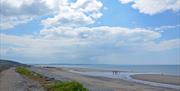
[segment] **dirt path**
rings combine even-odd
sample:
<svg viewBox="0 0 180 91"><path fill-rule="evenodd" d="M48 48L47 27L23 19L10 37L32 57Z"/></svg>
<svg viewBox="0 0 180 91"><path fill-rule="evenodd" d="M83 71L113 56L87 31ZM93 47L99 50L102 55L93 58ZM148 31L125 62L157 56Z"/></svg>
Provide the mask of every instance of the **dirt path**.
<svg viewBox="0 0 180 91"><path fill-rule="evenodd" d="M0 75L0 91L44 91L42 87L36 82L28 79L24 77L23 77L17 73L15 72L15 68L10 68L10 69L3 71Z"/></svg>

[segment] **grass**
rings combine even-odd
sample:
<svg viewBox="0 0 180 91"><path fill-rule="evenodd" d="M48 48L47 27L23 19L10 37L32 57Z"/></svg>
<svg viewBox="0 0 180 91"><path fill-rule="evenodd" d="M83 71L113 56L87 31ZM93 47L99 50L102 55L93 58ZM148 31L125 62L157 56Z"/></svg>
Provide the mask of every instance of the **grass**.
<svg viewBox="0 0 180 91"><path fill-rule="evenodd" d="M83 85L77 82L73 81L74 82L59 82L52 84L51 84L46 87L48 91L89 91L87 89L83 87Z"/></svg>
<svg viewBox="0 0 180 91"><path fill-rule="evenodd" d="M29 76L33 76L33 73L24 67L17 67L16 69L16 73L17 72L21 74L29 77Z"/></svg>
<svg viewBox="0 0 180 91"><path fill-rule="evenodd" d="M35 80L41 83L42 86L48 91L90 91L84 87L81 83L73 81L69 82L60 82L62 81L54 82L46 81L46 79L44 79L42 75L35 73L31 71L24 67L17 67L16 70L16 72L20 73L20 74L25 76L33 80Z"/></svg>
<svg viewBox="0 0 180 91"><path fill-rule="evenodd" d="M38 81L42 84L44 84L48 83L48 82L44 80L42 75L35 73L31 71L24 67L17 67L16 70L16 72L20 73L20 74L25 76L31 79Z"/></svg>

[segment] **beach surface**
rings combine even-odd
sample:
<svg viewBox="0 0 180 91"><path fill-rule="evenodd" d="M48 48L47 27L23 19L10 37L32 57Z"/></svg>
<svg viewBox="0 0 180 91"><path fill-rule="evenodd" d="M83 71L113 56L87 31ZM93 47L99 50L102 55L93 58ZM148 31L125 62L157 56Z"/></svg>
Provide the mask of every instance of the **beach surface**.
<svg viewBox="0 0 180 91"><path fill-rule="evenodd" d="M135 79L148 81L162 83L169 84L180 85L180 76L165 75L161 74L137 74L135 75L131 75L131 77Z"/></svg>
<svg viewBox="0 0 180 91"><path fill-rule="evenodd" d="M91 91L179 91L179 89L174 89L166 87L161 87L148 85L140 83L128 81L120 79L115 79L111 78L101 77L89 76L76 73L74 73L72 72L73 68L70 69L66 68L44 68L36 67L32 67L29 69L35 72L39 73L47 77L51 78L55 78L56 80L67 81L77 81L81 83ZM98 70L84 69L79 69L80 70L85 72L86 71L96 71ZM78 70L78 68L75 68L76 72ZM98 71L100 71L99 69Z"/></svg>
<svg viewBox="0 0 180 91"><path fill-rule="evenodd" d="M49 78L52 78L59 81L76 81L81 83L87 88L91 91L179 91L180 89L175 89L167 87L154 86L146 84L120 79L111 78L95 76L91 76L85 75L78 73L73 72L73 71L86 72L108 72L112 70L88 69L90 68L68 68L62 67L64 68L46 67L30 67L29 70L33 71L42 75ZM15 68L12 68L5 70L0 73L0 91L44 91L43 87L37 82L33 80L27 78L19 74L15 71ZM179 77L176 76L151 74L135 74L137 75L132 75L132 78L141 80L157 82L163 83L174 84L179 86Z"/></svg>

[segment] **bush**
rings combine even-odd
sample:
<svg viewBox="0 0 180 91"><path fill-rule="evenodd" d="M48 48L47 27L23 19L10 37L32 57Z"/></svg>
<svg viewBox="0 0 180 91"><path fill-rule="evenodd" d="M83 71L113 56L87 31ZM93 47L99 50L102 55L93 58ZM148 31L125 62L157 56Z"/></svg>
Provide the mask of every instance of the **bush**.
<svg viewBox="0 0 180 91"><path fill-rule="evenodd" d="M83 87L83 85L77 82L73 82L75 81L71 82L60 82L52 84L47 86L47 90L50 91L89 91L87 89Z"/></svg>

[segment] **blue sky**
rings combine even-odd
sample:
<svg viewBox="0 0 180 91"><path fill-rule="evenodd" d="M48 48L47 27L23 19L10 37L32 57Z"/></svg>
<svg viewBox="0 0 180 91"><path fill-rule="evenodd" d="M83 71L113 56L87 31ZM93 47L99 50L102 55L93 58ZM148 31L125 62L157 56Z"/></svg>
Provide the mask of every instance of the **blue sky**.
<svg viewBox="0 0 180 91"><path fill-rule="evenodd" d="M0 27L1 37L0 35L1 44L0 59L10 59L25 63L71 63L94 64L180 64L180 1L178 0L129 0L12 0L2 0L1 5L0 14L1 18Z"/></svg>

